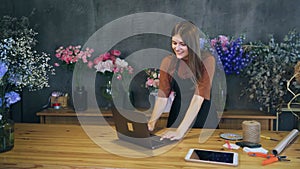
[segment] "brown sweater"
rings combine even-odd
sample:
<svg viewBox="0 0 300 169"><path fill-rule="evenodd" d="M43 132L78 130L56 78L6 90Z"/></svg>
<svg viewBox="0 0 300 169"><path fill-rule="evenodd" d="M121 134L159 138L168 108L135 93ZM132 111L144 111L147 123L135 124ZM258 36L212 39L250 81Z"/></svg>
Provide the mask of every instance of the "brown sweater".
<svg viewBox="0 0 300 169"><path fill-rule="evenodd" d="M212 81L215 69L215 58L211 55L207 53L206 52L206 56L203 62L205 68L203 69L202 76L197 85L197 87L195 91L195 95L197 95L201 96L205 99L210 100L210 94ZM175 57L170 55L165 57L162 61L160 68L160 77L159 88L160 90L158 94L161 97L168 97L171 91L171 84L172 76L170 75L173 75L175 70L175 65L170 65L173 58ZM192 78L192 74L186 63L188 61L186 60L180 60L179 65L178 72L178 76L182 79Z"/></svg>

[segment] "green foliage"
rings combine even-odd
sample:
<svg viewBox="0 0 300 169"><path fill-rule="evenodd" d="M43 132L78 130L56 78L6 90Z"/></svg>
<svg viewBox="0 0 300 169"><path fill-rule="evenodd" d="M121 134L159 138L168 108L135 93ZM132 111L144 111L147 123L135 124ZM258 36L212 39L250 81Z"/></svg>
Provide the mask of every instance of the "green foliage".
<svg viewBox="0 0 300 169"><path fill-rule="evenodd" d="M243 85L246 87L242 90L241 96L245 95L252 101L257 101L260 105L260 109L269 109L267 108L275 109L279 108L282 104L288 101L284 99L289 96L288 95L286 84L290 77L293 76L294 69L294 65L300 60L300 35L296 30L292 30L286 35L281 43L275 41L273 35L270 35L268 45L261 42L251 42L245 47L250 51L253 58L252 64L249 65L245 71L245 76L249 78L249 82Z"/></svg>

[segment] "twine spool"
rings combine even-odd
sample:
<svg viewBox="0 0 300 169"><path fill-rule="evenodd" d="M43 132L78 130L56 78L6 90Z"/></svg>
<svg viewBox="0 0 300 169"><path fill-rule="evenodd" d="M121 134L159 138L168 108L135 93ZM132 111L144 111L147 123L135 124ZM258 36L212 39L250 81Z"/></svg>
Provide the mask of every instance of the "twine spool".
<svg viewBox="0 0 300 169"><path fill-rule="evenodd" d="M243 121L242 125L243 133L243 140L247 142L258 143L260 142L260 139L261 127L260 123L256 121Z"/></svg>

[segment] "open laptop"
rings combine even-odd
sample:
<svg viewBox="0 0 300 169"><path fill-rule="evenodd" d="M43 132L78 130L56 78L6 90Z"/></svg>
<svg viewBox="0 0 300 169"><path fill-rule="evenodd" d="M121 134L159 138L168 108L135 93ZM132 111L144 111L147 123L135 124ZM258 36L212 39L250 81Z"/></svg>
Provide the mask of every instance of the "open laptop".
<svg viewBox="0 0 300 169"><path fill-rule="evenodd" d="M167 139L160 140L161 137L156 135L151 134L149 130L148 131L147 121L147 117L145 114L133 111L127 110L122 110L122 114L113 106L112 105L112 110L113 118L115 125L117 133L118 138L125 141L150 149L157 149L157 148L177 142L176 140L174 141Z"/></svg>

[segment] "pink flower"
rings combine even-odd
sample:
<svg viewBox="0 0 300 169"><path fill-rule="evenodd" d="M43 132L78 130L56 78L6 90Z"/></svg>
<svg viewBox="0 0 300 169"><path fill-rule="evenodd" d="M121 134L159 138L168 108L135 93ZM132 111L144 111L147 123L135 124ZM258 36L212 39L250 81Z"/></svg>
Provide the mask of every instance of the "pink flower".
<svg viewBox="0 0 300 169"><path fill-rule="evenodd" d="M54 63L54 66L59 67L61 65L58 63Z"/></svg>
<svg viewBox="0 0 300 169"><path fill-rule="evenodd" d="M60 53L56 53L55 55L58 59L59 57L60 59L61 55Z"/></svg>
<svg viewBox="0 0 300 169"><path fill-rule="evenodd" d="M121 74L118 74L117 77L118 80L122 80L122 78Z"/></svg>
<svg viewBox="0 0 300 169"><path fill-rule="evenodd" d="M106 54L105 52L102 56L104 61L109 60L111 57L111 55L108 51Z"/></svg>
<svg viewBox="0 0 300 169"><path fill-rule="evenodd" d="M217 39L212 39L211 42L211 46L213 46L214 47L217 42Z"/></svg>
<svg viewBox="0 0 300 169"><path fill-rule="evenodd" d="M119 73L120 72L120 68L116 67L115 67L113 71L115 73Z"/></svg>
<svg viewBox="0 0 300 169"><path fill-rule="evenodd" d="M154 80L150 78L148 78L146 82L146 87L151 86L153 86Z"/></svg>
<svg viewBox="0 0 300 169"><path fill-rule="evenodd" d="M129 66L127 67L128 71L129 74L133 74L133 70L135 70L131 67L133 66Z"/></svg>
<svg viewBox="0 0 300 169"><path fill-rule="evenodd" d="M227 46L229 43L228 37L224 36L225 35L220 35L219 38L219 40L224 51L225 50L227 49Z"/></svg>
<svg viewBox="0 0 300 169"><path fill-rule="evenodd" d="M227 37L223 35L219 35L219 39L221 43L228 43L228 37Z"/></svg>
<svg viewBox="0 0 300 169"><path fill-rule="evenodd" d="M146 81L145 86L147 88L151 91L157 89L158 89L159 85L159 78L160 76L159 69L151 68L147 69L144 71L146 72L148 76Z"/></svg>
<svg viewBox="0 0 300 169"><path fill-rule="evenodd" d="M118 50L111 50L110 53L115 56L120 56L121 54L122 53Z"/></svg>
<svg viewBox="0 0 300 169"><path fill-rule="evenodd" d="M91 61L88 62L88 67L91 68L93 67L94 63Z"/></svg>
<svg viewBox="0 0 300 169"><path fill-rule="evenodd" d="M55 56L60 60L66 64L73 64L81 60L82 62L88 64L86 65L90 67L94 66L90 62L88 58L92 56L91 55L94 51L93 49L87 48L86 47L85 51L81 51L81 46L79 45L75 46L69 46L65 48L61 46L56 50L56 52ZM58 62L57 64L59 65Z"/></svg>
<svg viewBox="0 0 300 169"><path fill-rule="evenodd" d="M100 56L94 59L94 63L96 66L99 62L103 61L103 57Z"/></svg>

